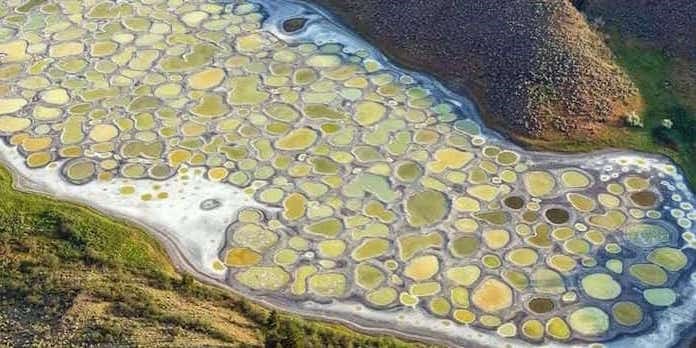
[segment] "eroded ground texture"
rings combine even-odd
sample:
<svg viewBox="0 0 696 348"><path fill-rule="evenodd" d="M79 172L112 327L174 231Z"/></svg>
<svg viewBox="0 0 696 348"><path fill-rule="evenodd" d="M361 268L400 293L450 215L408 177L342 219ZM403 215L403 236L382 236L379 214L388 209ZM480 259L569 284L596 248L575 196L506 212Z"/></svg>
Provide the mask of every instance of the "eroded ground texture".
<svg viewBox="0 0 696 348"><path fill-rule="evenodd" d="M189 226L174 237L185 254L199 255L205 249L216 258L199 269L253 298L266 300L283 308L344 320L348 317L357 324L462 344L471 339L521 339L532 342L606 341L625 334L669 333L673 328L660 322L664 308L692 304L689 278L695 244L693 199L676 167L664 160L631 153L610 153L575 157L527 153L486 131L457 102L425 78L396 69L373 51L348 49L337 42L318 45L262 23L277 8L309 9L275 0L264 12L263 4L242 2L227 4L174 0L110 1L8 1L0 5L0 134L6 142L2 154L32 181L48 184L61 179L69 188L62 194L80 200L80 188L96 187L100 193L90 200L95 207L118 211L129 205L145 208L171 200L170 208L193 201L198 209L162 211L154 217L163 221L206 214L236 218L227 228L216 230L219 242L176 237L196 232ZM222 185L231 189L225 198L184 196L185 186L202 177L195 185ZM255 208L221 209L224 200L242 201L252 196ZM309 31L313 21L285 21L284 28L299 33ZM486 334L473 336L467 326ZM323 30L340 30L323 22ZM144 188L141 182L161 182ZM289 38L285 43L273 31Z"/></svg>

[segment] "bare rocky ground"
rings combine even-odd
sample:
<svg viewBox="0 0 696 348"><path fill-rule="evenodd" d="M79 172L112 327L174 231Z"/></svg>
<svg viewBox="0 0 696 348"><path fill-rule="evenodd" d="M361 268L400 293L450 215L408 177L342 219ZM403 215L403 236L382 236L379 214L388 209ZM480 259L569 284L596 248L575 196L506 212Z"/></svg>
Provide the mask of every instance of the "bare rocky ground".
<svg viewBox="0 0 696 348"><path fill-rule="evenodd" d="M583 139L609 125L620 125L623 115L641 107L636 88L621 69L614 63L611 52L569 0L424 1L420 0L394 1L372 0L312 0L334 12L349 26L383 49L400 63L433 73L455 91L468 93L474 97L489 125L520 137L548 139L569 138Z"/></svg>

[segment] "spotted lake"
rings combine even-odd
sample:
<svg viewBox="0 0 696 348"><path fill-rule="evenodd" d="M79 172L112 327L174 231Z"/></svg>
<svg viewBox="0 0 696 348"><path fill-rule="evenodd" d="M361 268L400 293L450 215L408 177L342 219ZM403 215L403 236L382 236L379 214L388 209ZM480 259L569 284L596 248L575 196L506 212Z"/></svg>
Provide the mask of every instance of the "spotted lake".
<svg viewBox="0 0 696 348"><path fill-rule="evenodd" d="M693 276L695 205L680 171L665 158L623 151L576 155L526 152L483 127L469 101L449 92L428 76L395 67L378 52L316 8L294 1L209 2L201 0L81 1L28 1L7 0L0 5L0 153L5 164L14 170L22 188L80 202L144 225L159 236L177 262L188 271L272 306L309 316L338 321L369 331L380 331L456 345L582 345L598 341L610 346L672 345L696 314Z"/></svg>

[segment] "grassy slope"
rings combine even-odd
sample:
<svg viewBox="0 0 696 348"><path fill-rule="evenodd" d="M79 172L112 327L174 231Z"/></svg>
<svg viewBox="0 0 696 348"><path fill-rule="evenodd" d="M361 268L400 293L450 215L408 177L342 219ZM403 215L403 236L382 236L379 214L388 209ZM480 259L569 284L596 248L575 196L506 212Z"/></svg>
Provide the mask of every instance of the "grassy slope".
<svg viewBox="0 0 696 348"><path fill-rule="evenodd" d="M293 316L272 312L222 290L198 283L189 276L181 276L175 272L164 251L147 233L125 223L112 220L92 210L41 196L18 192L12 189L12 178L7 170L0 168L0 346L44 345L49 346L80 345L100 343L146 346L246 346L297 347L362 346L405 347L421 345L407 343L388 337L368 337L331 324L301 320Z"/></svg>
<svg viewBox="0 0 696 348"><path fill-rule="evenodd" d="M686 62L678 58L670 58L661 51L637 39L612 31L609 37L609 45L615 54L618 64L626 71L636 84L645 103L644 107L640 115L644 123L644 128L610 128L589 141L561 141L547 142L531 139L519 139L524 143L543 150L580 152L608 148L625 148L666 155L672 158L685 172L692 187L696 185L696 114L690 100L696 100L696 88L685 88L681 91L671 87L677 85L677 77L680 85L696 86L696 82L680 74L680 67L693 62ZM671 119L674 124L672 130L662 127L662 119Z"/></svg>

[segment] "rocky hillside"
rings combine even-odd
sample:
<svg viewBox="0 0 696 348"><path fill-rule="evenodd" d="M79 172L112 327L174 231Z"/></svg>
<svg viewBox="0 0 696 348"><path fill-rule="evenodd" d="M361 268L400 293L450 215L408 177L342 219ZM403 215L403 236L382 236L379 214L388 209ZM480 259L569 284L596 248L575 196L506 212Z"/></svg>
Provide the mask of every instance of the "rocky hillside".
<svg viewBox="0 0 696 348"><path fill-rule="evenodd" d="M369 40L381 47L400 63L435 74L452 89L472 94L490 125L524 138L533 137L546 139L571 138L582 139L602 129L608 124L620 124L622 115L640 107L636 89L623 72L613 62L611 52L589 26L583 15L567 0L493 0L431 1L417 0L395 1L371 0L312 0L318 4L327 7Z"/></svg>
<svg viewBox="0 0 696 348"><path fill-rule="evenodd" d="M682 102L692 109L696 109L696 1L688 0L654 1L642 0L585 0L580 7L592 25L611 35L627 38L644 46L659 51L674 65L670 72L670 82L665 84L664 88L673 89L675 93L681 97Z"/></svg>
<svg viewBox="0 0 696 348"><path fill-rule="evenodd" d="M652 42L655 46L663 48L671 54L685 57L692 60L696 60L696 1L690 0L673 0L663 1L641 0L584 0L578 7L586 13L590 20L599 24L617 28L623 32L629 32L641 39Z"/></svg>

